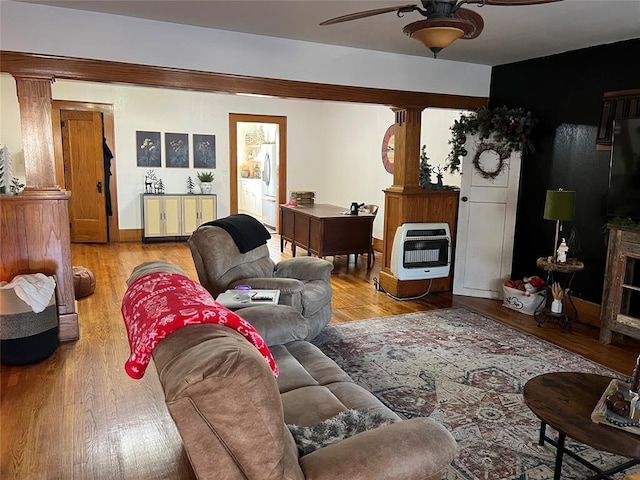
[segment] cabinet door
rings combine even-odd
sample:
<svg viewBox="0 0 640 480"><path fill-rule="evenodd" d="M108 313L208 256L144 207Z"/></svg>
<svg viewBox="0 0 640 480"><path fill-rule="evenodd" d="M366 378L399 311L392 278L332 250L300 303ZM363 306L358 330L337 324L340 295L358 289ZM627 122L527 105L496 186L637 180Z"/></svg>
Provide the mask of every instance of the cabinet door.
<svg viewBox="0 0 640 480"><path fill-rule="evenodd" d="M240 182L240 188L238 201L239 203L238 208L242 211L247 211L248 209L248 191L246 182L244 180Z"/></svg>
<svg viewBox="0 0 640 480"><path fill-rule="evenodd" d="M182 213L183 217L182 234L185 235L190 235L201 223L199 212L200 212L199 206L200 202L198 196L184 196L182 199Z"/></svg>
<svg viewBox="0 0 640 480"><path fill-rule="evenodd" d="M211 221L216 220L217 216L217 198L214 194L210 196L202 196L200 199L201 205L199 210L200 214L199 225Z"/></svg>
<svg viewBox="0 0 640 480"><path fill-rule="evenodd" d="M252 209L251 209L254 214L258 216L262 216L262 181L253 181L252 186Z"/></svg>
<svg viewBox="0 0 640 480"><path fill-rule="evenodd" d="M178 196L166 196L163 198L164 202L164 236L178 236L182 235L181 222L181 198Z"/></svg>
<svg viewBox="0 0 640 480"><path fill-rule="evenodd" d="M162 221L163 215L163 208L161 198L155 197L145 196L143 201L144 209L143 216L144 214L144 237L157 237L163 235Z"/></svg>

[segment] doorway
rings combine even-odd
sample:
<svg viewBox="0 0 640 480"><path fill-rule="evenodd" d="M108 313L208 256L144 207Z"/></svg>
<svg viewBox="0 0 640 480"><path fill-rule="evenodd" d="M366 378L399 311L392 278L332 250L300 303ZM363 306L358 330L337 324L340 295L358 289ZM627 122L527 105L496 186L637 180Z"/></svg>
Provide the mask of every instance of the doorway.
<svg viewBox="0 0 640 480"><path fill-rule="evenodd" d="M116 161L111 161L108 166L110 175L106 174L104 142L115 156L113 105L54 100L52 104L52 116L56 178L58 185L71 192L69 203L69 212L71 228L71 241L77 243L103 243L120 240L117 207Z"/></svg>
<svg viewBox="0 0 640 480"><path fill-rule="evenodd" d="M261 115L230 114L230 213L243 213L251 215L272 230L279 231L278 205L285 202L286 194L286 117Z"/></svg>

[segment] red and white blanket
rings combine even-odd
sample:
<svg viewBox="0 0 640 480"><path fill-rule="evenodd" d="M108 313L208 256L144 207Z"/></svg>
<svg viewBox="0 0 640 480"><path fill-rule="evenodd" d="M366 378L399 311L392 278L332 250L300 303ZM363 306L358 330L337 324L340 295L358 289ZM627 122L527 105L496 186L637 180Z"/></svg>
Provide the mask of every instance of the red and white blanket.
<svg viewBox="0 0 640 480"><path fill-rule="evenodd" d="M156 273L142 276L130 285L124 296L121 311L127 331L131 353L124 367L128 375L135 379L141 379L150 360L153 348L170 333L186 325L208 323L216 323L236 330L250 341L260 352L271 368L275 376L278 377L278 369L266 343L252 325L214 300L207 290L196 282L183 275L172 273Z"/></svg>

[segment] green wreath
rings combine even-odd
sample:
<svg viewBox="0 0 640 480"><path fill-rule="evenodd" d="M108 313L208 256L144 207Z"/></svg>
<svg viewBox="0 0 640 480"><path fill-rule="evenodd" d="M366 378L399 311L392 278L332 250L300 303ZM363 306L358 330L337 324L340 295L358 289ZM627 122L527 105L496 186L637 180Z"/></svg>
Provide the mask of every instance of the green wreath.
<svg viewBox="0 0 640 480"><path fill-rule="evenodd" d="M482 177L486 179L494 179L499 176L507 165L507 160L511 157L512 150L498 143L492 142L481 142L477 147L476 153L472 162L475 168ZM491 171L484 170L480 162L480 155L486 151L493 151L498 155L499 161L495 170Z"/></svg>
<svg viewBox="0 0 640 480"><path fill-rule="evenodd" d="M452 137L449 142L451 150L447 158L445 169L451 173L460 172L461 158L469 154L464 147L468 135L478 135L480 141L490 139L504 148L508 148L512 151L521 151L525 153L531 153L535 151L535 147L531 139L531 133L537 121L533 118L531 112L526 112L521 108L515 108L511 109L504 106L492 110L481 108L468 114L463 114L450 129L452 133Z"/></svg>

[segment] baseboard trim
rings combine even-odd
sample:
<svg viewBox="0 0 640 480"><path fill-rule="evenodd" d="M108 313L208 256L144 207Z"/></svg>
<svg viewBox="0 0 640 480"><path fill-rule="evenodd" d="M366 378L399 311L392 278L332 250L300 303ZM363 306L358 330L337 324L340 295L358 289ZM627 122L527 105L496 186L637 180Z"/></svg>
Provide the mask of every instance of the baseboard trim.
<svg viewBox="0 0 640 480"><path fill-rule="evenodd" d="M572 298L575 305L578 311L578 316L580 322L589 324L594 326L600 328L601 324L600 318L601 312L601 305L581 299L577 298Z"/></svg>
<svg viewBox="0 0 640 480"><path fill-rule="evenodd" d="M127 230L119 229L119 242L142 242L142 237L143 229L125 229Z"/></svg>
<svg viewBox="0 0 640 480"><path fill-rule="evenodd" d="M382 239L378 239L374 237L373 238L373 247L375 251L379 252L383 252L384 245Z"/></svg>

